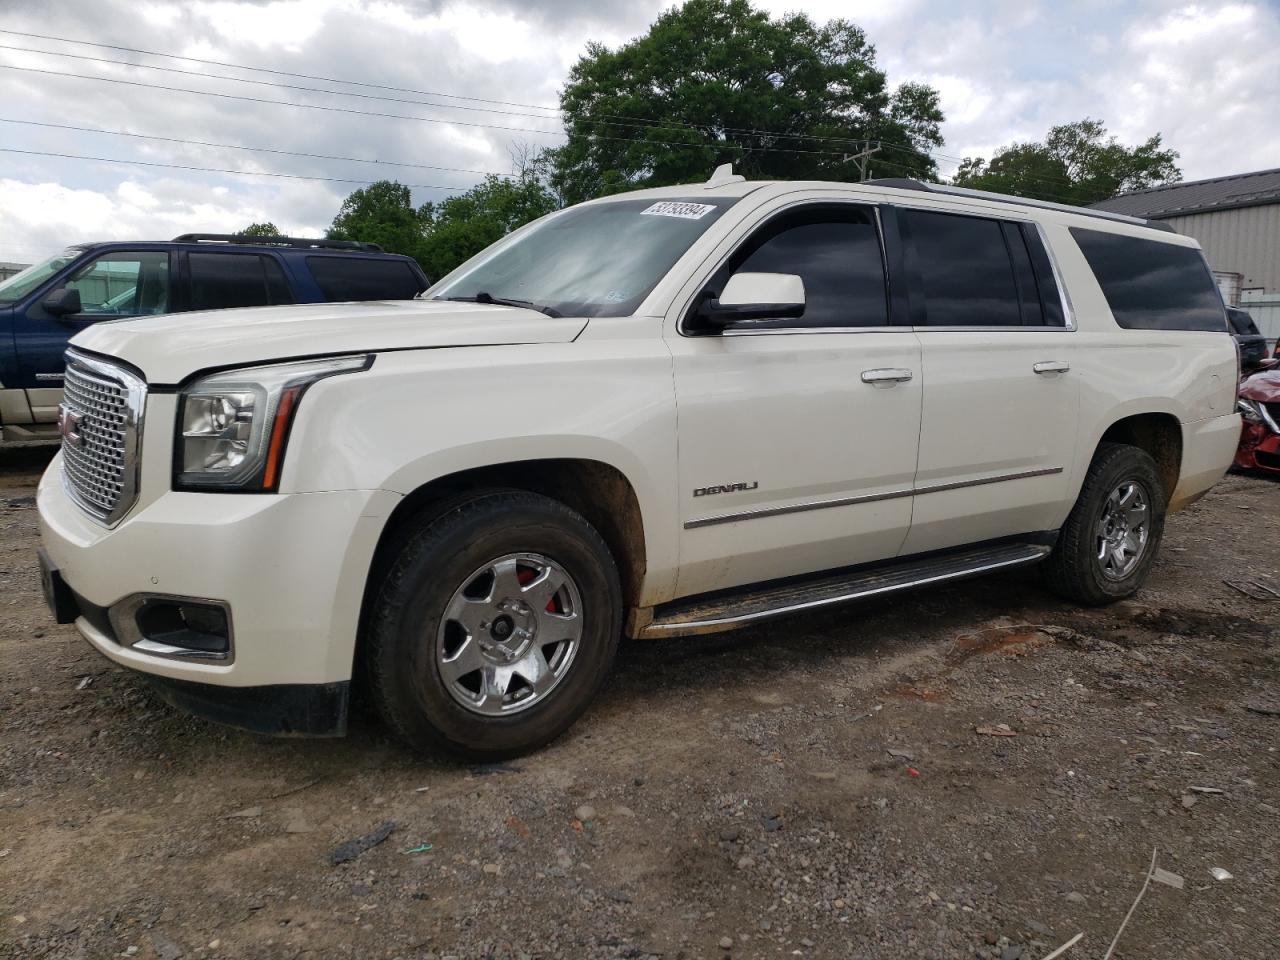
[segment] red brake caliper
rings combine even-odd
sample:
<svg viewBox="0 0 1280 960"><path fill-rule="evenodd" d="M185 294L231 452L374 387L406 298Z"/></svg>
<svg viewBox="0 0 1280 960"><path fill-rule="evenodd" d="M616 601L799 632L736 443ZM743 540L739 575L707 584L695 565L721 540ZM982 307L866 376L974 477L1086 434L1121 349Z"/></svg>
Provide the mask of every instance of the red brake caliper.
<svg viewBox="0 0 1280 960"><path fill-rule="evenodd" d="M517 572L517 578L519 583L523 586L531 582L537 575L532 569L521 567ZM555 597L547 602L546 608L546 612L557 613Z"/></svg>

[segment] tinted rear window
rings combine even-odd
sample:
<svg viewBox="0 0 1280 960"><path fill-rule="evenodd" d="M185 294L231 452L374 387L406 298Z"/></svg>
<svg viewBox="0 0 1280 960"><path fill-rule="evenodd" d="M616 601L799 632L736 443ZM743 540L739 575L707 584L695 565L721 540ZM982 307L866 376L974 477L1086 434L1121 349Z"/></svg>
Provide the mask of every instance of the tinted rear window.
<svg viewBox="0 0 1280 960"><path fill-rule="evenodd" d="M1070 231L1093 271L1117 323L1127 329L1224 331L1226 327L1225 312L1219 293L1204 258L1198 249L1153 240L1073 227Z"/></svg>
<svg viewBox="0 0 1280 960"><path fill-rule="evenodd" d="M273 260L255 254L212 252L192 252L189 256L190 286L190 309L202 310L261 306L293 302L284 280L279 267Z"/></svg>
<svg viewBox="0 0 1280 960"><path fill-rule="evenodd" d="M926 321L929 326L969 326L1022 325L1023 317L1013 265L1000 222L981 218L908 209L904 214L914 248L926 306Z"/></svg>
<svg viewBox="0 0 1280 960"><path fill-rule="evenodd" d="M1238 309L1229 309L1227 313L1229 322L1233 331L1238 335L1247 336L1260 336L1259 330L1248 313Z"/></svg>
<svg viewBox="0 0 1280 960"><path fill-rule="evenodd" d="M386 260L361 257L312 256L307 258L308 265L326 301L333 302L371 300L412 299L427 287L407 262L399 260Z"/></svg>

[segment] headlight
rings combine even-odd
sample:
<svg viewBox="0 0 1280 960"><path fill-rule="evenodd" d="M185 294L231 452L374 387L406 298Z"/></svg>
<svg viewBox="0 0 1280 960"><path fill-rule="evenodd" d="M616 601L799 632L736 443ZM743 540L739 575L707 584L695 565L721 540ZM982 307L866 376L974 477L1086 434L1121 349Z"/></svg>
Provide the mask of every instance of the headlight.
<svg viewBox="0 0 1280 960"><path fill-rule="evenodd" d="M1252 423L1263 423L1264 419L1260 411L1257 406L1256 401L1240 398L1237 405L1238 411L1242 416L1245 421Z"/></svg>
<svg viewBox="0 0 1280 960"><path fill-rule="evenodd" d="M373 357L361 355L232 370L205 377L182 391L179 412L174 486L178 489L213 489L267 492L276 490L293 415L304 392L311 384L323 378L368 369Z"/></svg>

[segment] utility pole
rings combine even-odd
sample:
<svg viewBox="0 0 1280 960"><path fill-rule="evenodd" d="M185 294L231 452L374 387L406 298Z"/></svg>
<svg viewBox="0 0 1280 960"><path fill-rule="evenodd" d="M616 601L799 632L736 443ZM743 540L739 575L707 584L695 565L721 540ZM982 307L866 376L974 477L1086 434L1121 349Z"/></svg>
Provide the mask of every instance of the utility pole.
<svg viewBox="0 0 1280 960"><path fill-rule="evenodd" d="M845 154L842 161L846 163L853 162L859 173L859 182L865 182L868 178L868 160L882 149L879 141L873 144L869 141L866 147L856 154Z"/></svg>

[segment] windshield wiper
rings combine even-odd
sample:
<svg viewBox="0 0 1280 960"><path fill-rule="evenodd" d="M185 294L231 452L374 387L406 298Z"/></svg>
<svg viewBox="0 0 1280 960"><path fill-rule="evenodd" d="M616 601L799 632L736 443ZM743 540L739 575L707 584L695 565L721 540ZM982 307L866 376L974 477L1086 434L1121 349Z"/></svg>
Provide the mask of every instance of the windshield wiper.
<svg viewBox="0 0 1280 960"><path fill-rule="evenodd" d="M554 318L562 317L562 314L552 308L529 301L509 298L495 297L487 292L482 291L470 297L446 297L441 299L449 301L511 306L536 310Z"/></svg>

